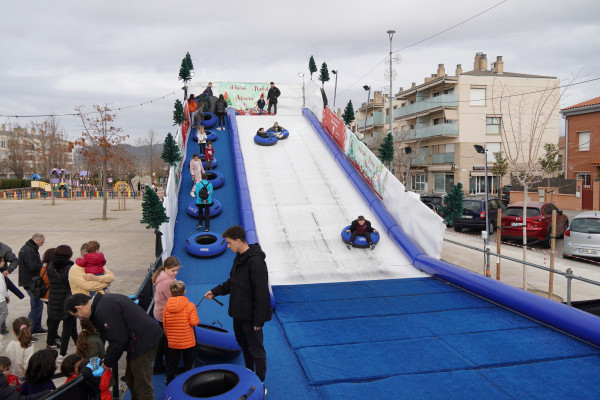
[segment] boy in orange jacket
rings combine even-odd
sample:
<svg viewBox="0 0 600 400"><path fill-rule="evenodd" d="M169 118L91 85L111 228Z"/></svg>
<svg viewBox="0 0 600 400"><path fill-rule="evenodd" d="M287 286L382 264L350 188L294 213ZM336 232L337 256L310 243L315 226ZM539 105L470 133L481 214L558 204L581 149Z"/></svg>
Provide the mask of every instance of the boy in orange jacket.
<svg viewBox="0 0 600 400"><path fill-rule="evenodd" d="M196 340L194 328L200 323L195 305L188 300L184 295L186 291L184 282L175 280L171 283L170 288L171 296L168 300L163 311L163 323L165 335L167 339L168 345L166 372L166 383L167 385L174 379L181 355L183 357L185 371L190 370L195 359L195 352Z"/></svg>

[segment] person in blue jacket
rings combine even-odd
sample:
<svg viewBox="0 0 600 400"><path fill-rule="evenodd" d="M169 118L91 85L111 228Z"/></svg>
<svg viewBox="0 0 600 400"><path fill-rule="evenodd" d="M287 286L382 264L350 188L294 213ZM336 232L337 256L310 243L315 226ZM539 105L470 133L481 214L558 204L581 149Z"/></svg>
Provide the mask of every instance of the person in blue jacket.
<svg viewBox="0 0 600 400"><path fill-rule="evenodd" d="M196 204L198 208L198 224L195 229L201 229L203 224L203 216L205 221L205 232L208 232L210 229L210 207L212 204L212 198L213 187L211 183L207 180L208 175L206 173L202 173L202 180L196 184L195 192L196 196Z"/></svg>

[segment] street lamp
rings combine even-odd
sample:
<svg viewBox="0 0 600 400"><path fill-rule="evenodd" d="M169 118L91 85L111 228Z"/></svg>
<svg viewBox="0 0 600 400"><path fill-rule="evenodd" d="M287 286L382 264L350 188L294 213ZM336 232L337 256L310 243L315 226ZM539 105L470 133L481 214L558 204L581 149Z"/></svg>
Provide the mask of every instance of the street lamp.
<svg viewBox="0 0 600 400"><path fill-rule="evenodd" d="M304 78L305 74L299 71L298 76L302 78L303 82L302 91L303 89L303 107L305 107L305 87Z"/></svg>
<svg viewBox="0 0 600 400"><path fill-rule="evenodd" d="M393 95L392 84L393 75L392 68L392 40L395 30L388 30L387 33L389 37L390 44L389 61L389 72L390 70L389 78L390 82L389 83L390 92L389 93L389 110L388 114L389 120L389 132L393 134L392 126L393 118L392 93Z"/></svg>
<svg viewBox="0 0 600 400"><path fill-rule="evenodd" d="M335 80L334 97L334 103L333 105L335 111L336 96L337 90L337 86L338 70L332 70L332 72L335 76Z"/></svg>
<svg viewBox="0 0 600 400"><path fill-rule="evenodd" d="M474 145L476 152L480 154L484 154L484 171L485 179L484 185L485 195L485 224L486 222L485 235L484 239L485 241L485 248L486 252L484 273L486 277L490 277L490 265L489 242L489 237L490 233L489 224L489 218L488 195L488 184L487 161L487 147L484 143L484 146L478 145Z"/></svg>
<svg viewBox="0 0 600 400"><path fill-rule="evenodd" d="M410 177L410 173L412 160L412 151L411 147L405 147L404 150L405 154L409 156L409 160L405 182L405 190L408 191L408 185Z"/></svg>
<svg viewBox="0 0 600 400"><path fill-rule="evenodd" d="M365 119L363 135L363 143L366 137L366 130L368 115L368 110L369 106L370 96L371 87L367 85L364 85L363 88L366 91L368 91L368 95L366 108L365 113Z"/></svg>

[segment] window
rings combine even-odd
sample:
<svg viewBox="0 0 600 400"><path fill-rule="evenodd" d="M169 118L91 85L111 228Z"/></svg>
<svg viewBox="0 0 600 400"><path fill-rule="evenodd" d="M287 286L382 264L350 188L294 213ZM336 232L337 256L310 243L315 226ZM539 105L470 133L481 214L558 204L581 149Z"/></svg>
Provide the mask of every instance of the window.
<svg viewBox="0 0 600 400"><path fill-rule="evenodd" d="M501 117L487 117L486 120L486 134L500 134L501 124Z"/></svg>
<svg viewBox="0 0 600 400"><path fill-rule="evenodd" d="M470 91L470 105L473 106L485 106L486 104L485 98L486 96L486 89L484 88L471 88Z"/></svg>
<svg viewBox="0 0 600 400"><path fill-rule="evenodd" d="M441 118L435 118L433 121L433 125L439 125L441 122Z"/></svg>
<svg viewBox="0 0 600 400"><path fill-rule="evenodd" d="M578 135L579 141L579 145L578 150L581 151L589 151L590 149L590 132L579 132Z"/></svg>
<svg viewBox="0 0 600 400"><path fill-rule="evenodd" d="M445 92L445 94L453 94L454 92L454 88L449 88L451 89L447 89Z"/></svg>
<svg viewBox="0 0 600 400"><path fill-rule="evenodd" d="M586 172L587 173L577 173L576 175L576 179L582 179L583 181L583 185L586 186L590 186L591 184L591 177L590 173Z"/></svg>
<svg viewBox="0 0 600 400"><path fill-rule="evenodd" d="M421 173L419 174L415 174L411 176L411 180L412 188L414 191L421 192L427 192L428 188L428 174L426 173Z"/></svg>
<svg viewBox="0 0 600 400"><path fill-rule="evenodd" d="M1 139L0 142L0 147L5 148L6 146L5 139Z"/></svg>
<svg viewBox="0 0 600 400"><path fill-rule="evenodd" d="M470 194L485 194L485 176L470 176ZM498 183L498 177L488 175L488 193L492 194L497 191Z"/></svg>
<svg viewBox="0 0 600 400"><path fill-rule="evenodd" d="M433 92L433 97L437 97L441 94L439 92L435 92L434 94Z"/></svg>
<svg viewBox="0 0 600 400"><path fill-rule="evenodd" d="M455 148L455 147L454 143L450 143L445 145L445 152L448 153L453 153Z"/></svg>
<svg viewBox="0 0 600 400"><path fill-rule="evenodd" d="M454 184L454 173L435 172L434 175L434 192L442 192L446 193L450 192Z"/></svg>

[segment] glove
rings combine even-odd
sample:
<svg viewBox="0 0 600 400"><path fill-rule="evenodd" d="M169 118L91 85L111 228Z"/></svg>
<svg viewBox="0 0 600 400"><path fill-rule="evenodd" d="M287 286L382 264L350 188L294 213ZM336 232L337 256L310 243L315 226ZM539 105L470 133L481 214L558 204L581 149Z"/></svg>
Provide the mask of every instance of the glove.
<svg viewBox="0 0 600 400"><path fill-rule="evenodd" d="M102 366L98 366L94 371L93 367L94 368L92 364L90 363L89 363L85 366L88 368L91 370L92 370L92 375L95 377L101 377L104 372L104 368Z"/></svg>

